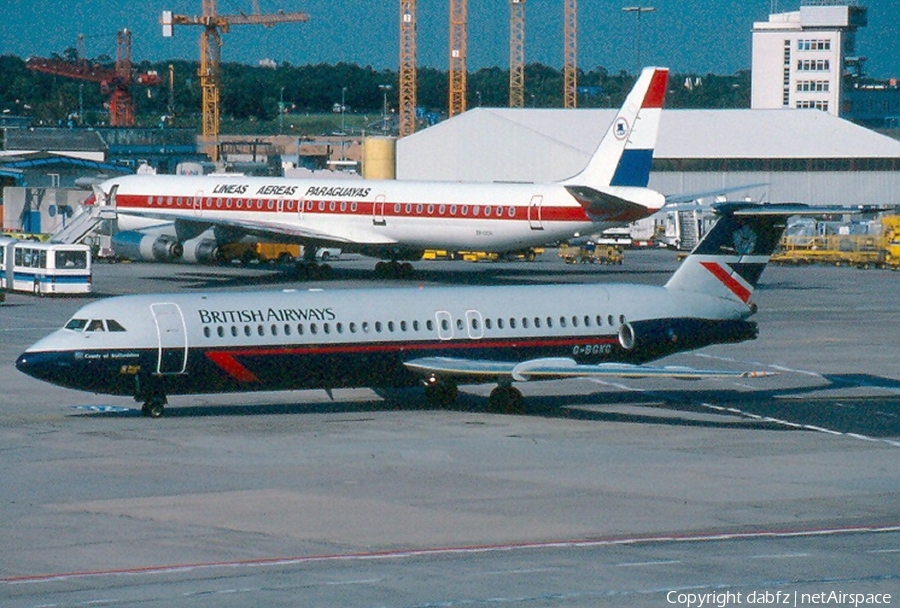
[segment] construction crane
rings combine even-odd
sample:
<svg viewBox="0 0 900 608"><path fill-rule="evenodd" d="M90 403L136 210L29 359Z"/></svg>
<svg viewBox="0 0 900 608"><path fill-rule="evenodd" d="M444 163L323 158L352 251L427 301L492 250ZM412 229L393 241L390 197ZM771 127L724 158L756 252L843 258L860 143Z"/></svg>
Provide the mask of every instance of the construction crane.
<svg viewBox="0 0 900 608"><path fill-rule="evenodd" d="M576 108L577 102L577 0L564 0L564 100L564 108Z"/></svg>
<svg viewBox="0 0 900 608"><path fill-rule="evenodd" d="M400 0L400 47L399 70L399 136L403 137L415 133L416 123L417 90L416 85L417 39L416 0Z"/></svg>
<svg viewBox="0 0 900 608"><path fill-rule="evenodd" d="M79 35L78 50L78 59L73 62L57 58L29 58L26 62L26 67L32 70L87 81L100 83L102 93L109 96L110 126L125 127L134 125L134 104L130 89L134 83L153 87L161 82L158 74L153 71L135 74L132 69L131 52L131 33L128 29L118 31L116 37L117 43L116 62L113 68L101 66L85 58L83 36Z"/></svg>
<svg viewBox="0 0 900 608"><path fill-rule="evenodd" d="M202 104L202 137L208 146L208 153L214 161L218 160L219 114L220 84L219 80L221 49L221 33L227 33L232 25L261 25L269 27L279 23L308 21L309 15L303 12L261 14L257 0L253 1L252 14L222 15L217 12L216 0L202 0L202 14L198 16L175 15L170 11L163 11L161 19L164 37L172 37L174 25L195 25L204 27L200 39L200 66L198 72L201 90Z"/></svg>
<svg viewBox="0 0 900 608"><path fill-rule="evenodd" d="M526 0L510 0L510 72L509 95L509 107L514 108L524 107L524 50L525 30L524 9Z"/></svg>
<svg viewBox="0 0 900 608"><path fill-rule="evenodd" d="M448 118L466 111L466 72L467 42L466 32L467 26L467 0L450 0L450 29L449 94Z"/></svg>

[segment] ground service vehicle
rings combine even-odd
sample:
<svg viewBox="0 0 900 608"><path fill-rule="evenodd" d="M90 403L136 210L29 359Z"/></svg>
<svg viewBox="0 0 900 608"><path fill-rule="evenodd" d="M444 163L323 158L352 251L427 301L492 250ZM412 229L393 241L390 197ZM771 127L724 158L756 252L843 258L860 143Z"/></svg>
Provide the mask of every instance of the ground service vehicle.
<svg viewBox="0 0 900 608"><path fill-rule="evenodd" d="M92 276L92 259L90 247L83 245L48 243L29 241L23 241L9 237L0 237L0 288L13 291L27 291L41 296L49 294L83 294L91 292Z"/></svg>

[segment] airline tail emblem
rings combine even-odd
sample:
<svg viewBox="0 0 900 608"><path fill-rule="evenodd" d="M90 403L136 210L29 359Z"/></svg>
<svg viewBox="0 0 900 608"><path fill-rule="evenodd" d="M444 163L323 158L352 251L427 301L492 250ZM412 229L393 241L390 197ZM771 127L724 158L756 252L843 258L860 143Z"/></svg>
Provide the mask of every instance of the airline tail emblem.
<svg viewBox="0 0 900 608"><path fill-rule="evenodd" d="M737 204L726 204L717 208L720 218L668 282L666 288L704 293L748 303L763 272L782 235L790 211L797 212L797 206Z"/></svg>
<svg viewBox="0 0 900 608"><path fill-rule="evenodd" d="M563 183L600 189L611 187L636 187L645 188L648 184L650 171L668 79L668 68L649 67L644 69L584 170Z"/></svg>

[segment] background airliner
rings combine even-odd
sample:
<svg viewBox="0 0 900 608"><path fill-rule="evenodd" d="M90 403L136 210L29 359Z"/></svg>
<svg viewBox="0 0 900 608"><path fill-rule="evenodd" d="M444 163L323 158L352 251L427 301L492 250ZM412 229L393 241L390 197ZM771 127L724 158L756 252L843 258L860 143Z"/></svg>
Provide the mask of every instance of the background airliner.
<svg viewBox="0 0 900 608"><path fill-rule="evenodd" d="M454 401L460 383L497 383L490 398L493 409L520 410L523 399L513 382L585 376L657 376L687 378L761 374L642 365L668 355L709 345L755 339L757 332L751 294L792 213L810 211L799 206L736 204L720 206L721 218L664 286L615 284L473 287L397 288L191 294L134 295L101 300L82 307L64 327L35 344L17 359L17 368L33 377L69 388L134 397L149 417L162 415L168 395L320 388L425 386L429 400L436 406Z"/></svg>
<svg viewBox="0 0 900 608"><path fill-rule="evenodd" d="M591 233L646 217L663 207L665 197L647 187L668 76L666 68L645 68L585 169L567 180L551 184L426 182L390 180L311 180L248 177L237 175L181 176L134 175L112 179L99 185L86 203L105 216L116 213L121 233L115 238L121 255L150 255L162 259L180 256L198 260L222 245L249 235L272 241L304 244L309 263L314 261L316 247L337 247L390 261L378 263L386 275L410 272L412 267L399 261L419 259L425 249L468 250L496 252L518 251L569 237L577 233ZM130 231L129 220L174 222L174 237Z"/></svg>

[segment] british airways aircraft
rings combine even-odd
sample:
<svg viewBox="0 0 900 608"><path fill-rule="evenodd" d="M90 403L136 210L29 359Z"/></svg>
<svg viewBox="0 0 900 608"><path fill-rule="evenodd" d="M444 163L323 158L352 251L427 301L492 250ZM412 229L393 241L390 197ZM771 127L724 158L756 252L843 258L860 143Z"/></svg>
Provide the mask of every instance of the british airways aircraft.
<svg viewBox="0 0 900 608"><path fill-rule="evenodd" d="M116 237L117 252L126 257L147 257L163 260L180 257L199 261L215 252L216 247L249 236L272 241L304 244L308 263L313 266L317 247L336 247L386 260L375 268L385 276L410 273L412 266L400 262L420 259L425 249L468 250L502 252L522 250L582 233L592 233L647 217L663 207L665 196L647 187L668 76L666 68L645 68L586 167L575 176L557 183L474 183L391 180L307 180L249 177L237 175L183 176L135 175L111 179L95 187L94 194L85 202L101 215L118 217L120 232ZM148 221L174 223L174 236L141 233L129 228Z"/></svg>
<svg viewBox="0 0 900 608"><path fill-rule="evenodd" d="M146 416L161 417L169 395L321 388L425 386L429 401L436 406L454 401L459 384L497 383L490 397L491 407L503 411L520 411L523 397L513 383L536 380L603 376L696 378L710 376L761 375L765 373L648 366L644 364L671 354L715 344L740 342L757 337L757 324L747 319L756 311L750 297L790 215L808 210L795 206L734 203L719 207L720 219L664 286L601 284L524 286L285 290L280 292L133 295L100 300L82 307L63 327L27 349L16 361L17 369L38 379L73 389L135 397Z"/></svg>

